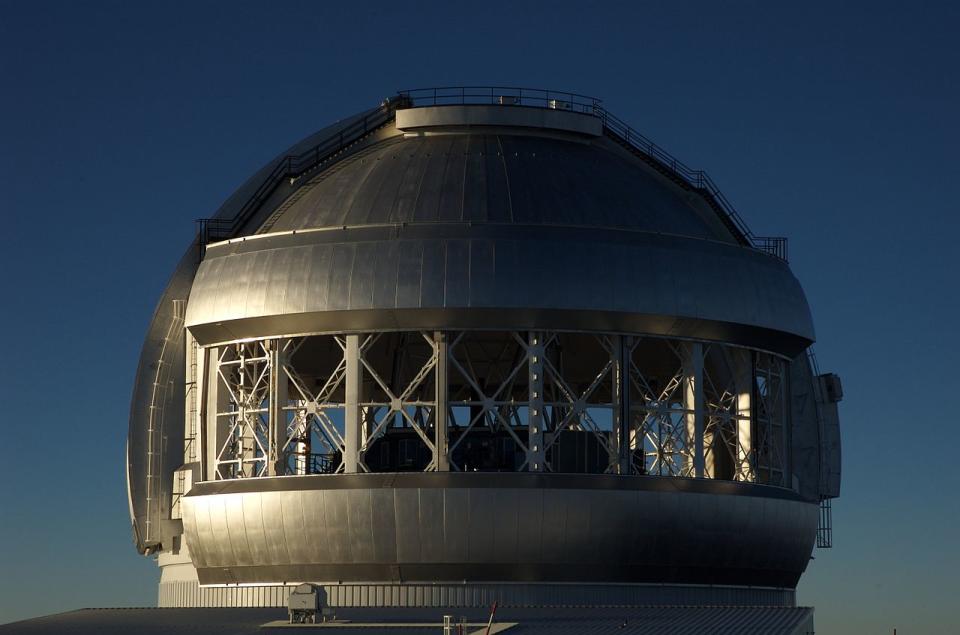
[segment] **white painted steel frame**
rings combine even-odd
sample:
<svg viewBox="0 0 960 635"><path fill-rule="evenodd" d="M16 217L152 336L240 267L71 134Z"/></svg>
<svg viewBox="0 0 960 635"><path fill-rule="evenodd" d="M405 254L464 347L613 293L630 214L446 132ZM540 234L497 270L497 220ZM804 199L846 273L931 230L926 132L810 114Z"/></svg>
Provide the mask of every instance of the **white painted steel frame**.
<svg viewBox="0 0 960 635"><path fill-rule="evenodd" d="M399 426L412 430L431 456L424 471L461 471L469 467L458 463L454 453L475 429L507 433L524 457L517 471L557 471L550 458L564 431L590 432L608 459L601 472L729 480L789 486L789 427L785 380L787 361L773 354L722 344L614 334L575 334L593 341L605 358L601 366L586 373L590 381L572 382L549 355L559 338L575 335L556 332L504 332L501 350L491 359L506 369L491 388L489 378L480 375L465 345L473 332L436 332L408 333L429 348L429 355L405 384L393 387L369 357L374 345L384 334L349 334L311 337L332 339L342 354L314 392L291 361L308 337L264 339L201 350L200 355L214 365L203 377L213 383L199 393L207 396L205 432L217 451L206 454L205 481L293 474L368 472L366 455L389 428ZM656 365L674 370L654 378L638 346L645 341L660 342ZM526 372L526 400L517 400L517 382ZM379 395L364 395L364 379L379 390ZM199 382L196 355L188 356ZM609 399L597 396L602 386L609 388ZM470 413L469 419L457 421L457 411ZM318 467L316 456L328 457L328 462ZM462 389L458 396L449 391L454 383ZM512 346L514 359L504 357Z"/></svg>

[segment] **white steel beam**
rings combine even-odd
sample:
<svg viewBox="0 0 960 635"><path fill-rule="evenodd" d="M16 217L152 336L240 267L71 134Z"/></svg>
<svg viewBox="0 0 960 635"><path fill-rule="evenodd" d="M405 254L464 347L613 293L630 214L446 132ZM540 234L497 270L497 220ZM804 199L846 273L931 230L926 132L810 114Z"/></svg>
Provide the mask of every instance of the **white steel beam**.
<svg viewBox="0 0 960 635"><path fill-rule="evenodd" d="M543 333L531 331L528 335L527 355L528 365L529 407L528 418L527 469L534 472L542 472L545 468L544 427L545 418L544 413L544 341Z"/></svg>
<svg viewBox="0 0 960 635"><path fill-rule="evenodd" d="M754 481L753 458L753 444L752 431L753 427L752 408L752 397L754 382L754 366L751 351L741 350L734 355L735 365L734 372L736 399L736 426L737 430L736 467L734 480Z"/></svg>
<svg viewBox="0 0 960 635"><path fill-rule="evenodd" d="M355 473L360 471L360 451L363 440L362 428L364 415L361 409L362 375L362 365L360 353L360 336L356 334L346 335L345 358L346 362L345 393L345 444L343 457L345 473Z"/></svg>
<svg viewBox="0 0 960 635"><path fill-rule="evenodd" d="M436 358L435 375L434 442L434 462L436 471L450 471L450 464L448 446L448 365L449 361L448 350L449 346L447 334L438 330L434 335L434 341Z"/></svg>
<svg viewBox="0 0 960 635"><path fill-rule="evenodd" d="M285 408L288 403L288 381L284 371L285 357L283 350L283 339L273 339L266 342L269 348L270 370L269 402L270 406L268 417L268 454L266 466L266 476L284 475L285 470L283 449L286 445L287 421Z"/></svg>
<svg viewBox="0 0 960 635"><path fill-rule="evenodd" d="M698 342L692 342L683 347L686 354L684 361L684 397L686 440L688 444L693 442L693 451L692 455L693 467L693 475L697 478L703 478L705 465L704 458L704 427L705 407L703 377L703 345Z"/></svg>
<svg viewBox="0 0 960 635"><path fill-rule="evenodd" d="M615 335L610 338L611 344L611 355L614 365L611 373L613 398L612 426L613 446L616 450L616 473L628 476L631 472L630 409L629 370L629 356L632 349L632 338Z"/></svg>

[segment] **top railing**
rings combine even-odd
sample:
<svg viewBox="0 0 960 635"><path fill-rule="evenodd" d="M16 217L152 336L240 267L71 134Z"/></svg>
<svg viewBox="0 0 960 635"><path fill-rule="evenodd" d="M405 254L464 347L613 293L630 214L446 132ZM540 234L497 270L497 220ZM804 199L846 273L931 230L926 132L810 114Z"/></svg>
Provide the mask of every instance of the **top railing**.
<svg viewBox="0 0 960 635"><path fill-rule="evenodd" d="M410 107L476 104L504 105L559 109L595 115L602 110L602 101L594 97L568 92L515 87L500 87L496 86L468 87L440 87L402 90L397 93L409 101Z"/></svg>
<svg viewBox="0 0 960 635"><path fill-rule="evenodd" d="M235 235L273 193L283 181L297 179L331 157L341 152L359 139L391 120L397 107L403 103L403 98L385 100L379 107L353 122L341 128L312 147L297 155L288 155L282 158L232 217L226 218L198 219L198 241L201 259L206 244Z"/></svg>
<svg viewBox="0 0 960 635"><path fill-rule="evenodd" d="M737 211L706 172L691 168L646 137L606 110L601 100L590 96L569 92L516 87L480 86L423 88L397 91L407 103L404 107L481 104L546 108L576 112L601 118L605 130L655 162L663 169L693 189L703 194L734 233L739 234L747 245L787 261L787 240L783 237L759 237L754 235Z"/></svg>
<svg viewBox="0 0 960 635"><path fill-rule="evenodd" d="M606 110L600 99L572 92L515 87L486 86L482 87L442 87L401 90L396 97L385 100L379 107L338 130L309 149L297 155L289 155L277 162L271 171L231 218L198 219L198 240L200 258L207 243L234 236L284 181L297 179L391 120L397 109L444 105L486 104L554 109L580 113L600 118L606 132L641 154L674 179L703 195L735 235L739 235L744 244L787 261L787 240L782 237L759 237L754 235L732 205L704 171L690 168Z"/></svg>

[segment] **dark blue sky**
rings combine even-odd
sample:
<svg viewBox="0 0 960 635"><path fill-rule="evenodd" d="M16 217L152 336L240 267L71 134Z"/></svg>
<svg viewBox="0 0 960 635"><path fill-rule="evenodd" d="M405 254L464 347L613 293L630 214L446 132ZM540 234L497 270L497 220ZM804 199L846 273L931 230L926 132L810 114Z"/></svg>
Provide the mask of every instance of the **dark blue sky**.
<svg viewBox="0 0 960 635"><path fill-rule="evenodd" d="M230 191L277 152L331 121L375 104L397 89L436 85L487 84L545 87L596 95L615 113L693 166L707 169L758 235L789 235L792 268L806 289L817 325L820 366L843 375L846 397L841 406L844 449L843 497L835 504L835 549L817 551L799 589L800 602L817 606L818 631L852 633L937 633L959 630L955 596L960 568L957 449L958 345L954 330L960 322L957 255L960 124L960 5L889 3L467 3L181 2L0 2L0 299L2 435L0 445L0 622L83 606L148 605L155 602L157 567L132 550L125 496L123 457L130 390L142 337L159 292L194 230L193 219L210 215Z"/></svg>

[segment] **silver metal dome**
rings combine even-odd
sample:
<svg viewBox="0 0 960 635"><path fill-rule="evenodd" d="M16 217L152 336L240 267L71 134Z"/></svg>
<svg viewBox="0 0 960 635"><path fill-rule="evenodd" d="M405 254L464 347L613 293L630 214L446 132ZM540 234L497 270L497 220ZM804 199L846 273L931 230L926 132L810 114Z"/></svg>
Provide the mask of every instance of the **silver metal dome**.
<svg viewBox="0 0 960 635"><path fill-rule="evenodd" d="M681 584L794 588L817 536L819 502L839 494L838 379L819 375L805 353L815 336L807 300L786 262L783 240L754 238L707 176L687 168L605 111L598 101L580 96L492 89L481 92L408 92L313 136L258 172L202 229L164 294L145 343L132 406L128 458L131 511L139 550L180 553L200 584L282 584L294 582L385 584L403 596L422 585L597 584Z"/></svg>

